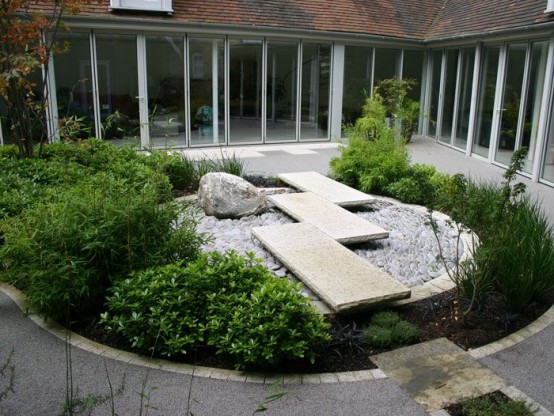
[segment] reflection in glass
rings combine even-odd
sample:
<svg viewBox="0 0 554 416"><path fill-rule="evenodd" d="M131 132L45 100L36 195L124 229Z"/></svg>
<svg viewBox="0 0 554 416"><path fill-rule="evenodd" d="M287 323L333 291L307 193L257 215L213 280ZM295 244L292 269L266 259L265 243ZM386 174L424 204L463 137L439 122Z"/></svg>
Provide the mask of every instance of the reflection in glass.
<svg viewBox="0 0 554 416"><path fill-rule="evenodd" d="M191 145L221 144L225 143L224 80L224 46L223 39L197 38L189 38L189 69L190 99L191 141Z"/></svg>
<svg viewBox="0 0 554 416"><path fill-rule="evenodd" d="M103 139L112 140L115 144L132 143L139 144L140 128L138 92L137 55L136 36L132 35L98 34L96 38L98 84Z"/></svg>
<svg viewBox="0 0 554 416"><path fill-rule="evenodd" d="M471 106L471 99L474 67L475 52L474 48L460 49L461 70L460 77L460 85L458 103L456 130L453 145L464 150L467 145L467 139L469 131L469 122Z"/></svg>
<svg viewBox="0 0 554 416"><path fill-rule="evenodd" d="M302 62L302 85L301 118L301 129L300 140L305 140L324 139L328 138L328 133L330 77L330 55L331 49L330 45L303 43Z"/></svg>
<svg viewBox="0 0 554 416"><path fill-rule="evenodd" d="M508 165L516 145L519 114L520 110L522 85L524 75L527 44L510 44L507 49L506 72L502 105L502 110L500 113L500 129L495 157L495 161Z"/></svg>
<svg viewBox="0 0 554 416"><path fill-rule="evenodd" d="M375 51L374 80L374 88L381 81L395 77L399 78L400 68L400 64L401 50L397 49L390 49L376 48Z"/></svg>
<svg viewBox="0 0 554 416"><path fill-rule="evenodd" d="M478 108L477 115L476 133L474 137L473 149L473 153L477 154L484 157L488 156L494 110L494 105L496 84L498 69L499 54L500 48L496 46L483 48L480 79Z"/></svg>
<svg viewBox="0 0 554 416"><path fill-rule="evenodd" d="M537 42L532 44L531 53L531 61L529 85L526 96L524 122L522 133L521 145L529 149L527 155L526 161L523 167L523 172L532 173L534 161L537 151L537 137L540 113L541 113L541 104L544 81L548 43L546 42Z"/></svg>
<svg viewBox="0 0 554 416"><path fill-rule="evenodd" d="M549 121L549 129L548 136L545 149L544 158L544 162L541 177L546 180L554 184L554 105L551 104L550 114Z"/></svg>
<svg viewBox="0 0 554 416"><path fill-rule="evenodd" d="M413 87L408 96L415 101L421 101L421 91L423 67L423 51L415 50L404 50L403 66L402 77L404 79L414 79L417 83Z"/></svg>
<svg viewBox="0 0 554 416"><path fill-rule="evenodd" d="M76 139L84 139L96 136L94 121L94 113L91 66L90 43L89 34L66 33L59 35L59 43L68 42L70 48L66 53L55 55L55 76L59 132L61 139L69 139L70 132L68 128L70 124L79 127L76 135L71 138Z"/></svg>
<svg viewBox="0 0 554 416"><path fill-rule="evenodd" d="M230 76L229 80L230 104L230 143L261 142L262 93L262 39L230 39L229 44Z"/></svg>
<svg viewBox="0 0 554 416"><path fill-rule="evenodd" d="M345 46L345 53L344 79L343 86L343 122L346 124L354 124L356 120L361 116L361 110L365 100L370 95L373 54L373 48L354 46Z"/></svg>
<svg viewBox="0 0 554 416"><path fill-rule="evenodd" d="M446 74L444 87L442 119L441 128L440 141L446 143L451 143L451 137L454 118L454 105L455 99L459 50L448 50L446 53Z"/></svg>
<svg viewBox="0 0 554 416"><path fill-rule="evenodd" d="M296 140L296 117L297 85L297 66L298 44L290 42L272 42L268 42L267 51L268 60L267 67L267 102L266 141L292 141Z"/></svg>
<svg viewBox="0 0 554 416"><path fill-rule="evenodd" d="M429 125L428 132L429 136L436 138L437 132L438 115L438 111L440 91L441 74L442 58L442 51L434 51L432 54L432 68L431 95L429 115Z"/></svg>
<svg viewBox="0 0 554 416"><path fill-rule="evenodd" d="M184 41L182 37L159 36L146 36L146 50L148 101L148 108L150 144L155 147L177 147L186 145L185 126L184 63Z"/></svg>

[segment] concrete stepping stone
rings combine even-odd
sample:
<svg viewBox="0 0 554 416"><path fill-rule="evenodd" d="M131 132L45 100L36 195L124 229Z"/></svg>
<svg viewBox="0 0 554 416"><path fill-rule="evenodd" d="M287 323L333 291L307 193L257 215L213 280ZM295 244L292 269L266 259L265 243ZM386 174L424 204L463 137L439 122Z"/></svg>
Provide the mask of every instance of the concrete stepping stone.
<svg viewBox="0 0 554 416"><path fill-rule="evenodd" d="M437 411L453 403L457 403L469 398L481 396L503 388L507 384L489 369L473 358L468 353L445 338L435 340L406 347L372 356L371 360L386 374L403 388L417 402L425 406L428 412Z"/></svg>
<svg viewBox="0 0 554 416"><path fill-rule="evenodd" d="M274 226L252 228L252 234L295 275L310 288L335 312L344 312L365 309L388 301L406 298L410 296L410 290L398 282L388 274L377 267L372 265L309 223L294 223Z"/></svg>
<svg viewBox="0 0 554 416"><path fill-rule="evenodd" d="M268 199L280 209L295 219L301 222L306 222L314 226L338 242L344 244L349 244L360 243L378 239L388 238L389 232L363 219L341 207L311 192L303 192L305 193L282 194L269 196Z"/></svg>
<svg viewBox="0 0 554 416"><path fill-rule="evenodd" d="M285 173L278 175L279 179L299 190L307 192L312 192L342 207L351 207L372 204L375 200L375 198L336 181L316 172L307 172Z"/></svg>

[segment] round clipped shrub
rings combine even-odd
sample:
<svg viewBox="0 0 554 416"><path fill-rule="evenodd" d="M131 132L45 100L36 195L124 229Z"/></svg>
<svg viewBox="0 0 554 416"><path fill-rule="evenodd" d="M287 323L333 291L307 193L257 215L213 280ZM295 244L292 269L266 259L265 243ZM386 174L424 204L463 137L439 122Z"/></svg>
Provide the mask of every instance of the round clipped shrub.
<svg viewBox="0 0 554 416"><path fill-rule="evenodd" d="M392 328L388 327L384 327L375 325L369 325L364 331L363 337L366 343L371 346L377 348L385 348L389 347L392 343L393 337L393 332Z"/></svg>
<svg viewBox="0 0 554 416"><path fill-rule="evenodd" d="M388 311L382 311L373 315L371 322L372 325L390 328L392 327L400 321L400 316L396 312Z"/></svg>
<svg viewBox="0 0 554 416"><path fill-rule="evenodd" d="M318 314L311 304L309 299L303 296L300 291L300 284L293 284L287 279L269 277L250 293L235 294L221 297L212 296L210 300L209 312L209 344L215 346L219 353L226 353L234 358L239 369L254 364L267 367L289 359L308 358L313 364L317 348L330 340L328 332L329 326L324 320L322 315Z"/></svg>
<svg viewBox="0 0 554 416"><path fill-rule="evenodd" d="M200 255L198 259L185 266L178 263L134 273L129 279L119 282L111 289L107 304L107 312L102 315L102 321L108 328L121 334L136 347L165 355L184 354L196 345L212 345L219 354L226 354L234 358L238 368L254 364L265 366L275 364L285 359L306 357L312 361L319 346L329 340L328 325L299 291L300 287L284 279L275 278L252 254L242 257L233 252L222 254L214 252Z"/></svg>
<svg viewBox="0 0 554 416"><path fill-rule="evenodd" d="M419 341L420 337L420 332L418 327L414 325L409 322L403 320L397 323L396 323L393 329L393 334L392 336L395 344L402 345L410 345L415 343Z"/></svg>

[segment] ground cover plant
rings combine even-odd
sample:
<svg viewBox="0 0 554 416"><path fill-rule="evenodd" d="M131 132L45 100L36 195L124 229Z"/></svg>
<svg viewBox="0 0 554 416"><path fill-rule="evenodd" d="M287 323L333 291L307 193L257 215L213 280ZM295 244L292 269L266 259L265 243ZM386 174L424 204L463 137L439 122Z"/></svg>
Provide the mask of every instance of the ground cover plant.
<svg viewBox="0 0 554 416"><path fill-rule="evenodd" d="M328 326L306 298L300 292L300 288L286 279L275 278L251 253L246 259L232 252L222 254L215 252L201 255L196 261L187 264L177 263L137 272L112 287L107 303L107 312L102 315L102 320L110 329L123 335L134 347L161 355L172 356L190 353L196 347L206 345L214 347L217 354L224 354L232 357L237 367L242 368L255 364L266 367L277 364L285 360L305 358L313 362L318 348L329 339Z"/></svg>
<svg viewBox="0 0 554 416"><path fill-rule="evenodd" d="M451 416L531 416L537 413L535 409L522 400L513 400L500 392L493 392L491 394L475 398L469 399L461 403L449 406L447 410Z"/></svg>

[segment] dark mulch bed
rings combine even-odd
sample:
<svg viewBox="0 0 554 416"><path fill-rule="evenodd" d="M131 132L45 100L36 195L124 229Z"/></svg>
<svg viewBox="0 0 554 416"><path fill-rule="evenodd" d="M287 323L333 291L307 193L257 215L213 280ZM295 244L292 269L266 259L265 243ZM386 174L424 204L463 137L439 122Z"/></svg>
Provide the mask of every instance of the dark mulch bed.
<svg viewBox="0 0 554 416"><path fill-rule="evenodd" d="M421 332L421 341L427 341L442 337L446 337L464 349L472 349L495 341L528 325L546 311L554 302L554 291L540 300L531 304L524 313L508 315L503 310L501 299L497 297L490 298L486 304L480 305L480 309L470 314L465 326L457 312L454 292L450 291L425 300L395 309L402 317L420 328ZM386 351L370 348L361 342L360 329L369 324L373 312L366 312L345 316L338 316L329 318L333 326L334 341L322 351L314 365L304 360L290 362L273 369L259 368L251 368L248 370L271 371L282 373L314 373L363 370L377 368L369 356ZM89 323L72 323L71 329L80 334L101 343L117 348L149 355L147 351L134 351L127 342L116 334L108 333L95 322ZM171 357L175 361L212 367L234 369L234 364L230 358L216 354L212 347L200 347L181 357Z"/></svg>

